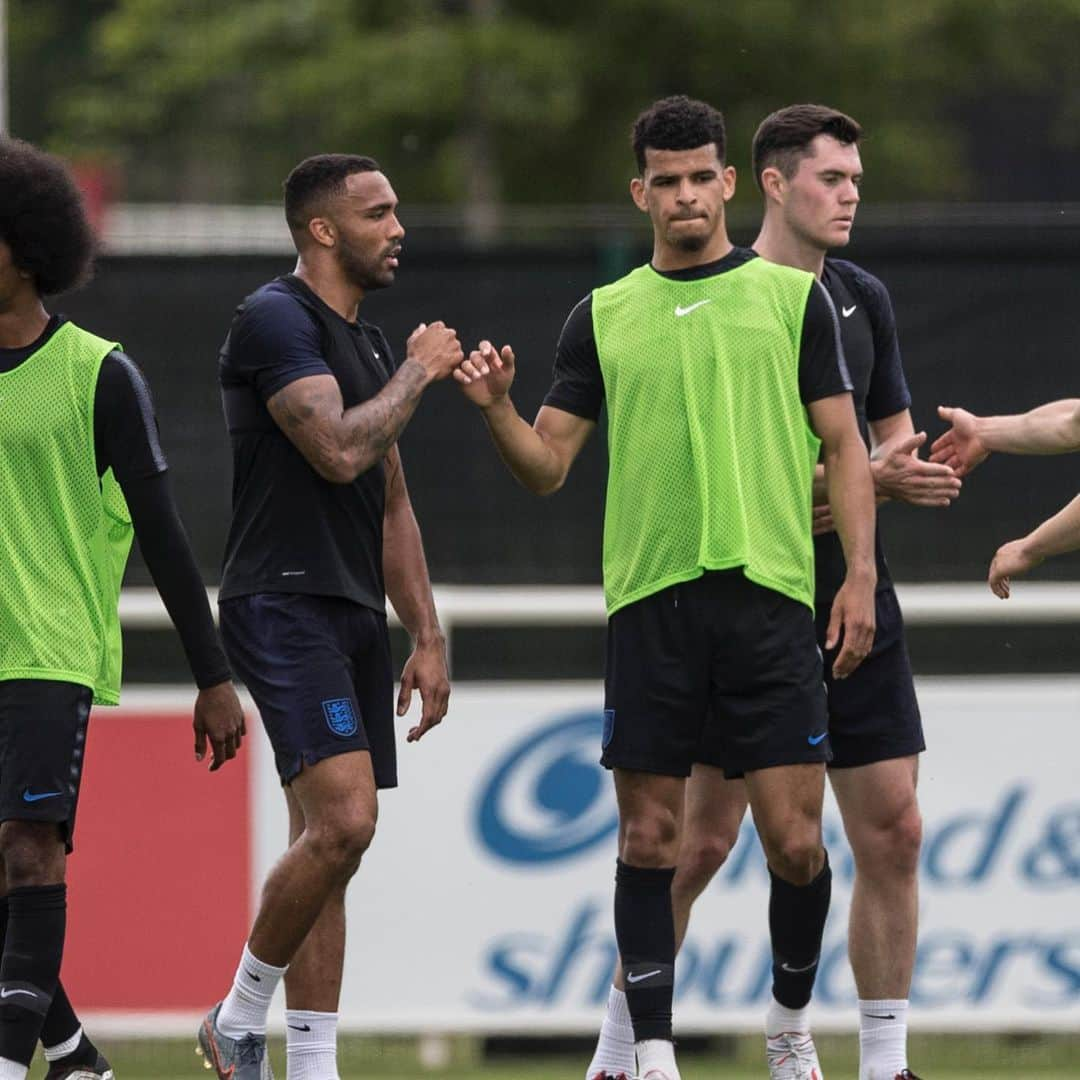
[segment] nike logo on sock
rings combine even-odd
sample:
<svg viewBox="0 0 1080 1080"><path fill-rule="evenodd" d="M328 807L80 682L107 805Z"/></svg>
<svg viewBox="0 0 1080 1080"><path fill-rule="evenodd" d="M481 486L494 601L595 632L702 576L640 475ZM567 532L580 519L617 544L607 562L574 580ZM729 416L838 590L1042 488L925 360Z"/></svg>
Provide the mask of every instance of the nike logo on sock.
<svg viewBox="0 0 1080 1080"><path fill-rule="evenodd" d="M296 1025L289 1024L286 1026L293 1030L304 1032L310 1032L311 1030L309 1025L298 1026Z"/></svg>
<svg viewBox="0 0 1080 1080"><path fill-rule="evenodd" d="M660 974L662 969L658 969L640 974L627 974L626 979L629 983L634 984L654 976Z"/></svg>
<svg viewBox="0 0 1080 1080"><path fill-rule="evenodd" d="M895 1020L896 1016L893 1014L876 1014L864 1013L863 1015L870 1018L885 1020Z"/></svg>
<svg viewBox="0 0 1080 1080"><path fill-rule="evenodd" d="M261 981L261 977L251 972L246 969L244 969L246 975L254 981Z"/></svg>

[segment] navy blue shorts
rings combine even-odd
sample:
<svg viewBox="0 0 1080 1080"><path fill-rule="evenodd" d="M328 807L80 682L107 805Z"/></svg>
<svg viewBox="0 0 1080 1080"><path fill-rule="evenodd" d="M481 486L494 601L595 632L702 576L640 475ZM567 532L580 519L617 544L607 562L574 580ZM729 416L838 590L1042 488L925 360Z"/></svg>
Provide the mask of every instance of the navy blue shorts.
<svg viewBox="0 0 1080 1080"><path fill-rule="evenodd" d="M60 680L0 680L0 820L56 822L68 852L72 851L76 811L85 757L87 728L93 691L81 685Z"/></svg>
<svg viewBox="0 0 1080 1080"><path fill-rule="evenodd" d="M385 614L344 598L290 593L263 593L227 599L220 604L220 622L225 649L236 676L246 685L257 706L275 754L276 765L283 784L289 784L304 767L347 751L369 750L377 788L397 786L391 653Z"/></svg>
<svg viewBox="0 0 1080 1080"><path fill-rule="evenodd" d="M876 595L876 632L872 650L852 675L842 680L834 680L830 672L837 652L825 653L825 676L828 695L829 729L833 752L832 768L850 768L917 754L925 750L925 743L910 661L905 643L903 619L894 588L879 589ZM829 605L823 605L817 612L816 622L819 642L823 643L830 614Z"/></svg>
<svg viewBox="0 0 1080 1080"><path fill-rule="evenodd" d="M813 614L806 605L747 579L740 569L706 572L702 577L664 589L622 608L611 617L608 628L603 766L687 777L695 760L719 765L729 777L769 767L828 761L830 753L821 657L815 640Z"/></svg>

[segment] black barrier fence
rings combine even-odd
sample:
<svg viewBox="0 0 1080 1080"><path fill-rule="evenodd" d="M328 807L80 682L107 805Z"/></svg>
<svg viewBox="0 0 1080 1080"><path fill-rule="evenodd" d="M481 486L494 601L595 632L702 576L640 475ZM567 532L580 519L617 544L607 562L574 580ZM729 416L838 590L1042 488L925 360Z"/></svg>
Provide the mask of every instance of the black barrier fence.
<svg viewBox="0 0 1080 1080"><path fill-rule="evenodd" d="M937 403L961 404L981 413L1022 410L1049 399L1080 395L1080 311L1073 308L1080 279L1080 226L1052 221L1043 224L954 227L943 221L905 228L863 226L848 254L884 279L894 298L916 423L933 436L944 428L934 413ZM103 257L91 285L54 305L90 329L121 341L149 375L181 509L207 582L217 582L228 511L231 471L216 382L216 355L236 303L260 283L292 267L288 256ZM409 487L423 529L433 580L445 583L585 583L598 581L606 459L602 437L591 440L561 493L539 500L517 487L495 455L478 415L449 381L430 389L401 441ZM586 292L647 257L640 235L572 253L562 250L449 251L410 237L397 285L367 298L362 314L381 325L398 351L416 323L441 318L457 328L467 346L483 337L515 345L519 373L513 396L521 412L531 418L549 385L554 345L567 312ZM997 545L1024 533L1080 490L1080 458L1000 458L990 460L966 483L961 499L948 511L884 506L880 523L895 578L906 581L981 580ZM1077 561L1064 558L1039 570L1043 578L1077 577ZM136 558L129 573L130 584L148 583L146 570Z"/></svg>

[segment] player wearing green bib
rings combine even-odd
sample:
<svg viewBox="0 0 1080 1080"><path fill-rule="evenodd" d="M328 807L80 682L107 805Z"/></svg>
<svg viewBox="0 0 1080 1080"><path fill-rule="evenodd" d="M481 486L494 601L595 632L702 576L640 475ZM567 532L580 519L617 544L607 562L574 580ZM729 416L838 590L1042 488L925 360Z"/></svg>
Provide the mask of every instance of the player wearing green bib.
<svg viewBox="0 0 1080 1080"><path fill-rule="evenodd" d="M830 871L821 839L821 811L828 746L821 660L813 624L812 482L820 445L827 468L830 501L849 569L833 605L828 644L841 642L834 669L839 678L852 672L871 647L874 629L874 500L869 464L858 430L831 302L811 274L765 263L729 242L723 208L734 192L734 170L724 165L725 135L721 114L703 103L676 96L655 103L634 124L634 147L640 173L630 184L634 202L651 217L654 236L652 262L587 297L571 314L560 340L553 387L531 427L509 401L515 355L483 341L454 376L481 410L500 454L522 484L541 495L558 490L607 402L610 461L604 540L604 579L609 621L602 762L613 770L620 820L614 923L641 1080L677 1080L671 1013L675 944L671 886L681 834L685 783L703 732L723 747L727 773L744 776L771 874L770 921L775 997L789 1009L800 1009L810 997L830 894ZM627 1075L603 1065L597 1077Z"/></svg>
<svg viewBox="0 0 1080 1080"><path fill-rule="evenodd" d="M45 311L41 297L69 290L86 278L93 242L78 192L60 162L18 140L0 141L0 557L0 918L0 1080L24 1080L39 1037L50 1065L46 1080L110 1080L113 1071L82 1030L59 981L66 917L65 857L71 849L91 703L117 704L120 690L121 646L117 608L122 577L134 534L183 642L200 691L195 708L196 754L201 759L209 736L215 769L236 754L244 723L198 573L168 486L148 389L140 372L115 344Z"/></svg>

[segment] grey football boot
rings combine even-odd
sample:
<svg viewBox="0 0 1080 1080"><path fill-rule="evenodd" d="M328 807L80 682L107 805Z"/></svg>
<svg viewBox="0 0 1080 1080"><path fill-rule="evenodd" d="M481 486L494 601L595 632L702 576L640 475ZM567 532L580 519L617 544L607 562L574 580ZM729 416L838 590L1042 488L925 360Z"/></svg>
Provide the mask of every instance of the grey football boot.
<svg viewBox="0 0 1080 1080"><path fill-rule="evenodd" d="M216 1020L223 1003L219 1003L212 1008L204 1019L199 1029L196 1053L203 1057L204 1069L215 1069L219 1080L273 1080L267 1050L266 1037L249 1033L238 1039L228 1038L217 1029Z"/></svg>

